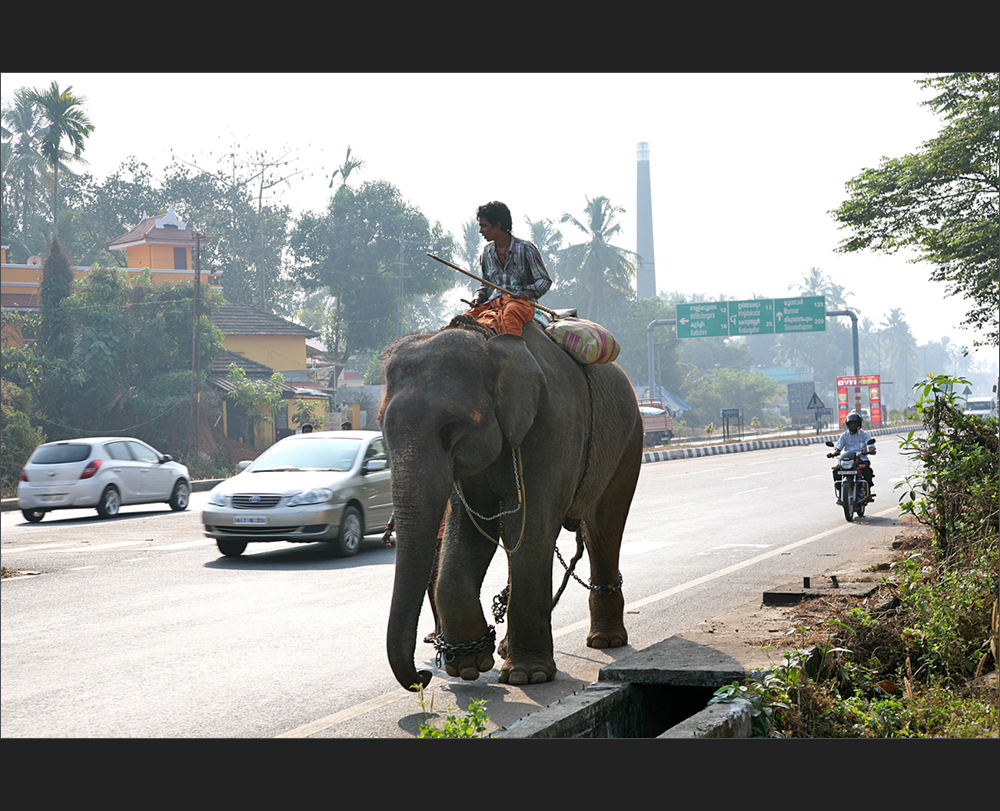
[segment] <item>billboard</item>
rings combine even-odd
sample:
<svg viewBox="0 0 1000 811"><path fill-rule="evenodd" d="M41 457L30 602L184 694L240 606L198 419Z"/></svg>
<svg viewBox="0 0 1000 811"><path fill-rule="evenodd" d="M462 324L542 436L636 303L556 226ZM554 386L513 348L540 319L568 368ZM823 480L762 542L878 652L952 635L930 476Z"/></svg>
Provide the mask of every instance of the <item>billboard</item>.
<svg viewBox="0 0 1000 811"><path fill-rule="evenodd" d="M866 420L867 426L877 428L882 426L881 388L880 375L862 375L858 376L837 377L837 394L839 423L843 425L850 410L856 410L861 414L866 407L870 414Z"/></svg>

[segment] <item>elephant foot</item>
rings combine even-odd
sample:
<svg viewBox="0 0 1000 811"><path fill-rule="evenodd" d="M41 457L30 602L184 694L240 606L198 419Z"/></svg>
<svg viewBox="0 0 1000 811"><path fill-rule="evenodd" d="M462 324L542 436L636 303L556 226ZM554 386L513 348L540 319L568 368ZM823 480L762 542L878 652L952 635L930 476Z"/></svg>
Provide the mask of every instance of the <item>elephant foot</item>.
<svg viewBox="0 0 1000 811"><path fill-rule="evenodd" d="M458 657L454 661L445 663L445 671L449 676L462 678L469 681L478 679L480 673L490 671L494 666L494 660L491 653L481 654L482 653Z"/></svg>
<svg viewBox="0 0 1000 811"><path fill-rule="evenodd" d="M554 661L550 659L547 663L526 663L518 664L507 661L501 668L499 675L499 682L517 686L529 684L538 684L550 681L555 678L556 668Z"/></svg>
<svg viewBox="0 0 1000 811"><path fill-rule="evenodd" d="M628 634L624 627L621 627L613 630L591 630L587 638L587 646L594 648L608 648L621 647L627 644L628 640Z"/></svg>
<svg viewBox="0 0 1000 811"><path fill-rule="evenodd" d="M607 648L622 647L628 643L628 634L623 622L624 600L620 590L608 595L591 594L590 601L591 627L587 639L587 646L594 648Z"/></svg>
<svg viewBox="0 0 1000 811"><path fill-rule="evenodd" d="M507 637L505 636L498 646L497 653L502 660L506 660L508 648Z"/></svg>

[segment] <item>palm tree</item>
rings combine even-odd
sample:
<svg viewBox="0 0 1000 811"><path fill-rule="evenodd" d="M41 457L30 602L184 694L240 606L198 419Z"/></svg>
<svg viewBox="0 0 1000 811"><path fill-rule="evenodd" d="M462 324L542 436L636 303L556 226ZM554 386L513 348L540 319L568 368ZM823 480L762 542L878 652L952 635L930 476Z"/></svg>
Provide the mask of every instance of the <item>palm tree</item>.
<svg viewBox="0 0 1000 811"><path fill-rule="evenodd" d="M34 89L27 92L27 98L38 107L42 123L42 127L39 134L42 153L53 169L53 215L54 235L58 237L58 216L59 194L58 176L60 165L65 159L82 160L83 143L95 128L82 108L86 98L72 94L72 86L62 91L54 80L46 91ZM68 140L72 149L71 153L64 153L61 146L64 139Z"/></svg>
<svg viewBox="0 0 1000 811"><path fill-rule="evenodd" d="M41 153L39 140L40 124L38 110L26 89L22 88L15 91L12 104L5 107L2 112L4 147L10 151L5 153L3 168L3 184L5 204L9 202L18 214L22 243L27 243L31 210L37 208L39 182L44 172L44 158Z"/></svg>
<svg viewBox="0 0 1000 811"><path fill-rule="evenodd" d="M853 294L849 291L845 291L844 287L833 283L831 279L822 273L821 269L813 267L802 277L802 283L787 286L789 290L797 289L802 296L825 296L828 309L842 309L846 308L845 296Z"/></svg>
<svg viewBox="0 0 1000 811"><path fill-rule="evenodd" d="M578 308L583 316L599 322L602 315L609 290L627 297L632 291L632 279L636 276L637 253L610 245L610 239L621 233L621 225L615 222L615 216L624 212L623 208L612 205L607 197L599 196L592 199L588 197L584 212L584 223L568 213L562 214L561 223L570 223L580 230L587 238L585 242L570 246L561 252L563 269L577 268L577 280L584 300Z"/></svg>
<svg viewBox="0 0 1000 811"><path fill-rule="evenodd" d="M468 271L478 274L478 261L480 254L480 247L481 237L479 231L479 224L475 218L471 218L463 224L462 240L459 246L459 256Z"/></svg>
<svg viewBox="0 0 1000 811"><path fill-rule="evenodd" d="M880 331L870 317L862 317L859 326L859 351L861 368L864 373L881 374L880 368L881 362Z"/></svg>
<svg viewBox="0 0 1000 811"><path fill-rule="evenodd" d="M347 186L347 179L353 170L361 168L364 164L363 160L355 158L351 158L351 147L348 145L344 163L332 172L329 188L333 188L336 176L339 172L341 175L341 187Z"/></svg>
<svg viewBox="0 0 1000 811"><path fill-rule="evenodd" d="M534 222L526 216L525 221L529 228L529 234L528 238L539 250L547 269L551 270L556 263L560 250L563 238L561 233L554 225L551 219L545 218Z"/></svg>
<svg viewBox="0 0 1000 811"><path fill-rule="evenodd" d="M916 342L900 308L893 308L883 321L882 340L881 348L884 364L893 376L895 387L893 391L896 407L902 407L908 400L907 394L919 368L919 361Z"/></svg>

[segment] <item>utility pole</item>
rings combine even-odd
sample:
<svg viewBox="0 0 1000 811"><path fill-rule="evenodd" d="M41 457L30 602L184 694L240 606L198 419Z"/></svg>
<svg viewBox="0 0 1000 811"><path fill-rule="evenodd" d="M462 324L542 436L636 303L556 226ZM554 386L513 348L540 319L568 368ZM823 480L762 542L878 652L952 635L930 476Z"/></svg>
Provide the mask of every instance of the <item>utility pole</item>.
<svg viewBox="0 0 1000 811"><path fill-rule="evenodd" d="M200 245L201 235L197 230L194 234L195 240L194 249L194 263L195 275L193 305L193 352L192 363L191 408L190 415L194 434L192 446L196 453L199 449L200 393L198 389L198 382L200 375Z"/></svg>
<svg viewBox="0 0 1000 811"><path fill-rule="evenodd" d="M405 275L404 269L406 265L404 258L404 254L405 242L402 233L399 239L400 246L398 268L398 280L399 284L398 295L398 314L397 337L402 336L404 319L403 316L405 280L409 277Z"/></svg>

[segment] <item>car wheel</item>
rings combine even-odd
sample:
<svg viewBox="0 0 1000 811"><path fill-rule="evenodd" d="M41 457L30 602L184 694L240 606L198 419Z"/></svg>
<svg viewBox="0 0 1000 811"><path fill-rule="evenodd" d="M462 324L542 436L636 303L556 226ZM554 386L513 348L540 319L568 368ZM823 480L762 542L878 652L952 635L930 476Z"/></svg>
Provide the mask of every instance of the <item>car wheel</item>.
<svg viewBox="0 0 1000 811"><path fill-rule="evenodd" d="M113 487L109 486L103 492L97 507L98 514L103 518L110 518L114 517L118 514L121 504L120 496L117 490Z"/></svg>
<svg viewBox="0 0 1000 811"><path fill-rule="evenodd" d="M332 544L336 554L341 557L354 556L359 550L361 542L364 536L363 519L357 508L350 506L344 510L337 539Z"/></svg>
<svg viewBox="0 0 1000 811"><path fill-rule="evenodd" d="M183 511L188 507L190 494L190 487L184 479L177 481L170 499L168 503L172 510L177 511Z"/></svg>
<svg viewBox="0 0 1000 811"><path fill-rule="evenodd" d="M29 509L27 510L22 510L22 515L28 522L37 523L41 521L45 515L45 511L34 509Z"/></svg>
<svg viewBox="0 0 1000 811"><path fill-rule="evenodd" d="M216 543L219 550L223 555L233 557L240 556L245 550L247 546L247 542L243 541L230 540L226 539L217 539Z"/></svg>

